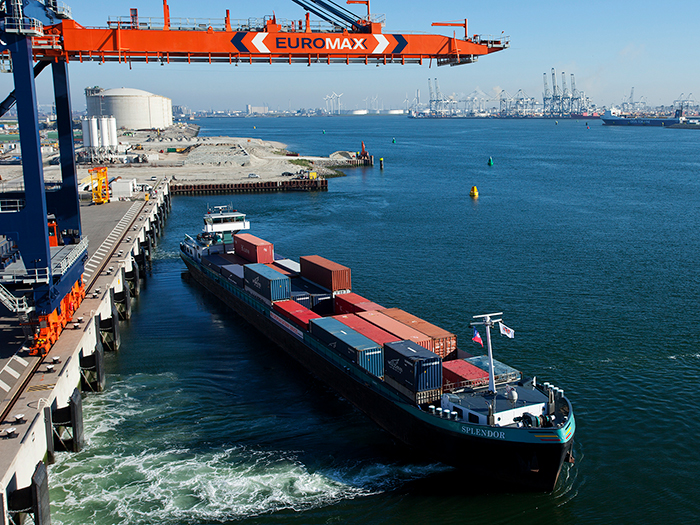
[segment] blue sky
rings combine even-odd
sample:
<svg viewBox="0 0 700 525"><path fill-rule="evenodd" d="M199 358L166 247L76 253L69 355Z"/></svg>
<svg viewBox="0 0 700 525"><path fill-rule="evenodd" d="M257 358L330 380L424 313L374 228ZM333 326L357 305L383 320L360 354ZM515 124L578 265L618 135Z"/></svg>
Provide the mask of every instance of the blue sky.
<svg viewBox="0 0 700 525"><path fill-rule="evenodd" d="M246 104L263 105L278 109L324 106L323 96L343 92L343 104L346 109L365 108L367 98L377 97L386 109L403 107L406 97L412 100L420 88L422 101L427 99L427 78L438 78L443 94L467 95L478 88L491 95L504 89L512 95L520 90L541 100L545 72L551 87L551 69L556 68L558 82L562 71L575 74L577 87L599 105L620 104L634 86L636 100L644 97L650 105L670 104L682 94L696 93L696 100L700 99L700 39L698 35L700 4L697 0L640 1L592 0L585 2L543 1L458 2L454 1L371 0L372 13L386 14L386 33L413 32L452 34L451 28L431 27L431 22L468 18L470 34L500 35L502 31L512 39L510 49L488 56L473 64L456 67L331 65L250 65L246 66L169 64L165 66L135 64L131 67L121 64L71 63L70 76L74 110L85 108L84 87L98 85L105 88L132 87L163 95L194 110L244 109ZM171 17L223 18L228 8L233 19L259 17L275 13L278 18L302 19L304 10L290 0L258 0L254 2L169 0ZM128 16L130 7L138 8L140 17L162 17L162 0L115 0L103 3L92 0L64 0L72 9L74 19L84 26L105 26L109 17ZM39 104L52 103L52 87L48 70L37 80ZM7 93L13 88L11 75L0 75L0 90ZM346 6L361 15L365 6Z"/></svg>

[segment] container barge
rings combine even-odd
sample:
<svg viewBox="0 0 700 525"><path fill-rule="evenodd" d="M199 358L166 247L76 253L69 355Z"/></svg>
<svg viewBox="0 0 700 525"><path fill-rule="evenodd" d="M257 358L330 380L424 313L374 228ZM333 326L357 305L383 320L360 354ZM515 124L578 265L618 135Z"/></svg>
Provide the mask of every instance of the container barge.
<svg viewBox="0 0 700 525"><path fill-rule="evenodd" d="M181 256L192 278L250 323L313 374L344 397L395 438L433 459L469 472L470 480L479 476L505 483L505 488L548 492L554 490L565 463L573 463L572 447L576 427L572 405L561 389L548 383L541 384L517 370L492 358L490 329L501 321L496 314L475 317L475 324L484 326L488 355L474 357L458 349L456 335L397 308L386 308L351 291L351 269L316 255L300 257L298 261L276 255L273 244L244 232L251 227L245 215L228 207L215 207L204 215L204 229L196 236L187 236L180 244ZM499 324L502 333L511 330Z"/></svg>

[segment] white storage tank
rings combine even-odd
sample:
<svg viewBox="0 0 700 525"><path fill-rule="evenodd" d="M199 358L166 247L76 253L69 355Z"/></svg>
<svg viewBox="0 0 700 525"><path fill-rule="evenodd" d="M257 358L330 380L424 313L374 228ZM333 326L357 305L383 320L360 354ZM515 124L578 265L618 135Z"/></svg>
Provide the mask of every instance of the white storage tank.
<svg viewBox="0 0 700 525"><path fill-rule="evenodd" d="M90 119L84 118L82 121L82 126L83 146L86 150L92 146L90 139Z"/></svg>
<svg viewBox="0 0 700 525"><path fill-rule="evenodd" d="M110 116L109 121L109 139L110 147L115 150L118 146L119 141L118 140L118 135L117 131L116 118Z"/></svg>
<svg viewBox="0 0 700 525"><path fill-rule="evenodd" d="M99 143L98 124L97 118L92 117L88 120L90 121L89 126L89 131L90 143L91 147L95 148L99 147Z"/></svg>
<svg viewBox="0 0 700 525"><path fill-rule="evenodd" d="M106 149L110 146L109 138L109 121L107 117L104 116L99 118L100 145L102 147Z"/></svg>
<svg viewBox="0 0 700 525"><path fill-rule="evenodd" d="M172 126L172 103L170 99L141 90L129 88L120 88L105 90L98 87L85 89L88 115L93 116L113 116L116 121L116 128L141 129L163 129Z"/></svg>

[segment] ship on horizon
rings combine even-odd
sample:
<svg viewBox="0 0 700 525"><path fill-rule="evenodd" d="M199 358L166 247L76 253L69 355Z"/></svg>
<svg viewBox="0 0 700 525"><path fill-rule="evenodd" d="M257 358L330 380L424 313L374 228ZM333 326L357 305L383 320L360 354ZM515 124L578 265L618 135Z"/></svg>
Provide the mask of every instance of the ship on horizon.
<svg viewBox="0 0 700 525"><path fill-rule="evenodd" d="M640 117L624 114L617 108L611 108L604 113L602 120L604 125L627 126L644 126L667 127L679 124L685 121L682 109L676 109L674 117Z"/></svg>

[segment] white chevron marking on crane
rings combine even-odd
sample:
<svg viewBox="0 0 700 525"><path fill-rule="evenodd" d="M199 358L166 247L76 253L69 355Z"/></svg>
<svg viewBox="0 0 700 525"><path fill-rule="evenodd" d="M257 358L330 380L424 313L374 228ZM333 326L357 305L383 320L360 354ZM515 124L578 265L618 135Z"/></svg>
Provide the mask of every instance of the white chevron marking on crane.
<svg viewBox="0 0 700 525"><path fill-rule="evenodd" d="M263 41L268 34L269 33L259 33L253 38L252 42L259 52L266 53L270 53L270 50L264 45Z"/></svg>
<svg viewBox="0 0 700 525"><path fill-rule="evenodd" d="M374 54L378 54L383 53L386 48L388 47L389 43L389 42L384 35L378 34L372 35L377 39L378 43L377 47L376 47L372 53Z"/></svg>

